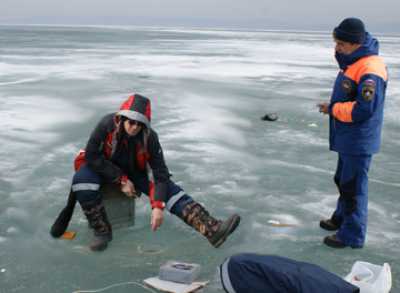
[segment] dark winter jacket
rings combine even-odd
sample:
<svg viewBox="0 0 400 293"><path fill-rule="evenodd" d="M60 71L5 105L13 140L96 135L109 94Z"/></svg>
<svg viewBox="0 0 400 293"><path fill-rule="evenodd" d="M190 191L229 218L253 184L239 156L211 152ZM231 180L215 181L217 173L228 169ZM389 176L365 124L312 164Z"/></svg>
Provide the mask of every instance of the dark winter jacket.
<svg viewBox="0 0 400 293"><path fill-rule="evenodd" d="M87 144L85 158L90 167L107 181L116 183L120 183L122 176L128 176L132 182L139 180L149 180L146 168L146 163L149 162L154 179L155 189L153 201L165 201L166 191L166 184L170 177L170 175L163 156L163 152L156 132L152 129L144 129L134 137L129 137L117 128L115 112L103 117L92 133ZM145 131L147 131L147 143L145 140L146 135Z"/></svg>
<svg viewBox="0 0 400 293"><path fill-rule="evenodd" d="M318 266L309 263L301 262L282 257L269 255L261 255L248 253L235 255L227 259L220 267L219 271L223 289L228 293L359 293L359 288L347 282L341 278L325 270Z"/></svg>

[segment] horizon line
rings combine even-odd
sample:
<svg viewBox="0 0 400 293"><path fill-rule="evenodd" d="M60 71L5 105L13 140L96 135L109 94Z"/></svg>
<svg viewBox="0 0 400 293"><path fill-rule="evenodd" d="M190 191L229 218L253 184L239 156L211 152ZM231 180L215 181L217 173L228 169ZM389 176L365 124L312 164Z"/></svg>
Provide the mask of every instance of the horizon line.
<svg viewBox="0 0 400 293"><path fill-rule="evenodd" d="M151 25L129 24L77 24L61 23L57 24L53 23L4 23L0 22L0 26L31 26L54 27L82 27L101 28L99 27L108 28L134 28L157 29L185 29L200 30L223 31L231 31L254 32L293 32L316 33L331 33L330 30L312 29L279 28L273 28L269 29L263 28L254 28L246 27L240 28L232 26L218 26L220 25L212 26L186 25ZM384 35L392 34L399 35L400 32L392 31L387 31L383 32L382 31L378 32L373 32Z"/></svg>

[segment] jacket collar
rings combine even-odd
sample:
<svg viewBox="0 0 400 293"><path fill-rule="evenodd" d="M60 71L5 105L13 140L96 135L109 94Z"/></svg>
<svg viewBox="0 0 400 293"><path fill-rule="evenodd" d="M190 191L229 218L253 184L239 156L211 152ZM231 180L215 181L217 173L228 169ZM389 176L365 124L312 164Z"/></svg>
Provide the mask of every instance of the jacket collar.
<svg viewBox="0 0 400 293"><path fill-rule="evenodd" d="M341 54L336 52L335 57L339 65L340 69L344 70L350 65L362 58L365 57L373 55L378 55L379 53L379 44L378 40L374 38L368 33L366 33L366 37L364 42L363 43L359 48L349 55Z"/></svg>

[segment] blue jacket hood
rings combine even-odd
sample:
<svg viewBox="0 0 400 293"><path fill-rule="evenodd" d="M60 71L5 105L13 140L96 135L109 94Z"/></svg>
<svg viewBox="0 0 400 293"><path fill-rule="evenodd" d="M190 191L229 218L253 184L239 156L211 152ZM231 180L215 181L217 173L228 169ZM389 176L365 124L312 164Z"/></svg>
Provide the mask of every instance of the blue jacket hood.
<svg viewBox="0 0 400 293"><path fill-rule="evenodd" d="M354 63L358 60L363 57L374 55L378 55L379 53L379 44L378 40L374 38L367 32L366 37L363 43L360 48L359 48L349 55L341 54L336 52L335 57L339 65L340 69L344 70L350 65Z"/></svg>

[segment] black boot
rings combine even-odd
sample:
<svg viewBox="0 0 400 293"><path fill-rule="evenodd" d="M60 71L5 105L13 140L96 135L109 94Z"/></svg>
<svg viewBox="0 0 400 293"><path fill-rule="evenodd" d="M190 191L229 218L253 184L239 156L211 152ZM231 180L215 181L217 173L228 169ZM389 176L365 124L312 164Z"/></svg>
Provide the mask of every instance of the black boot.
<svg viewBox="0 0 400 293"><path fill-rule="evenodd" d="M225 241L228 236L236 229L240 222L240 216L235 214L229 217L227 220L223 221L218 220L209 215L206 209L197 202L191 202L185 206L182 213L182 217L183 221L206 237L211 244L216 248L222 245Z"/></svg>
<svg viewBox="0 0 400 293"><path fill-rule="evenodd" d="M90 227L92 227L94 231L94 238L90 245L90 249L94 251L101 251L107 248L108 244L112 239L112 232L111 225L108 220L105 209L103 204L99 199L94 201L86 202L81 203L81 206L84 213L88 220Z"/></svg>
<svg viewBox="0 0 400 293"><path fill-rule="evenodd" d="M337 238L336 234L335 234L325 237L323 242L328 246L334 248L345 248L346 246L342 241Z"/></svg>
<svg viewBox="0 0 400 293"><path fill-rule="evenodd" d="M335 221L333 217L331 219L321 220L320 223L320 227L328 231L335 231L339 229L340 227L340 225Z"/></svg>

